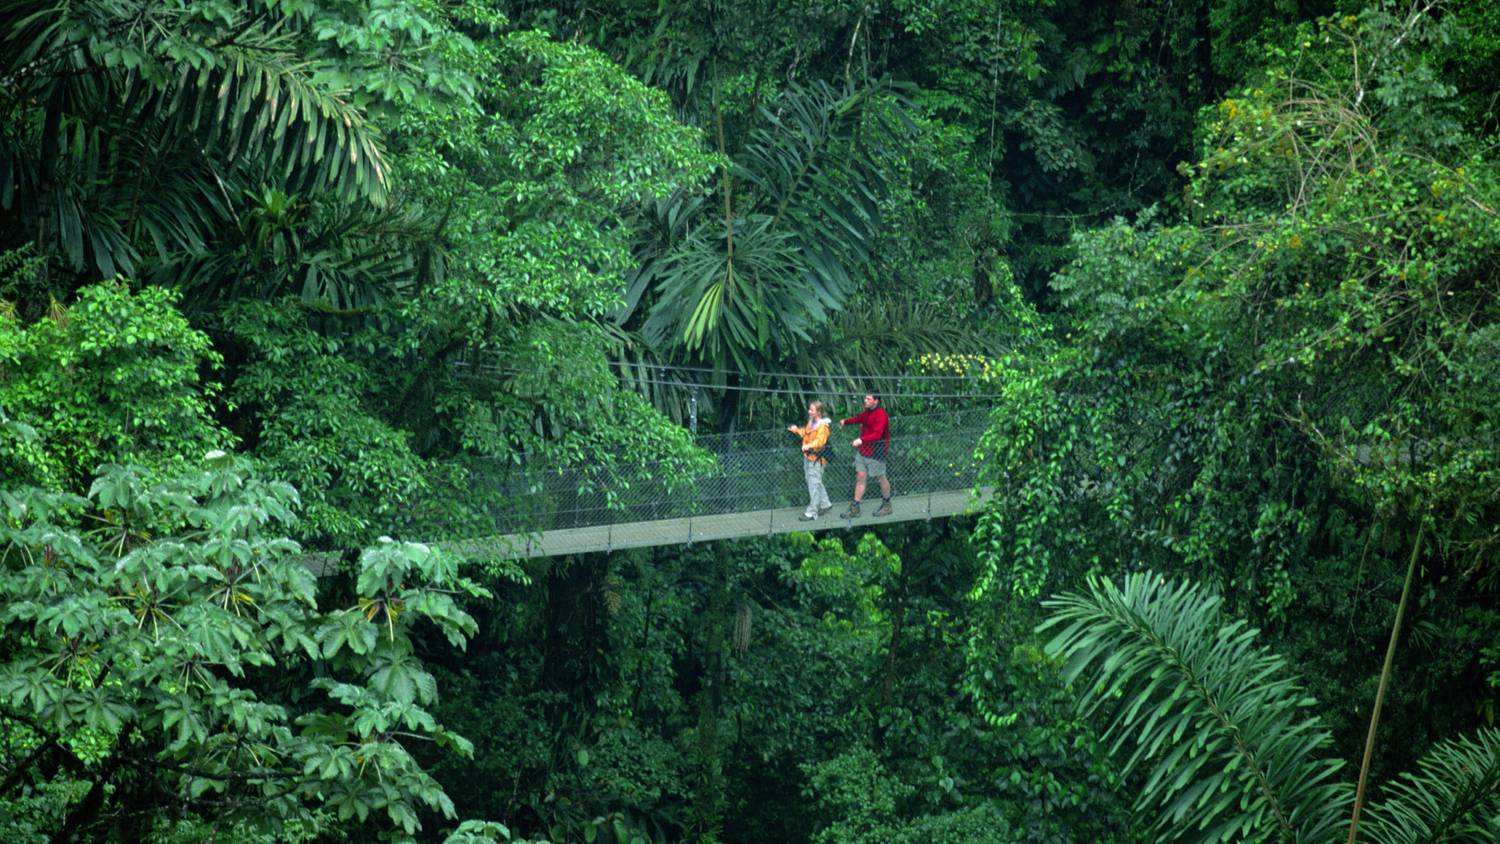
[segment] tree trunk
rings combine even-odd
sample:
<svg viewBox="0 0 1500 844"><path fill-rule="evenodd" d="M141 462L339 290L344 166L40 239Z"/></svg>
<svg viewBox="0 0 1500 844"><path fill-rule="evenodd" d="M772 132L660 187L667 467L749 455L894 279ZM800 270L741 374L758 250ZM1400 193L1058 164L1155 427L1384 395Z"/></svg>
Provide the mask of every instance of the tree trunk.
<svg viewBox="0 0 1500 844"><path fill-rule="evenodd" d="M1210 102L1217 98L1217 85L1213 64L1213 34L1210 16L1211 0L1199 0L1195 13L1194 34L1196 42L1196 56L1199 67L1199 76L1201 87L1201 101Z"/></svg>
<svg viewBox="0 0 1500 844"><path fill-rule="evenodd" d="M68 811L62 827L50 838L51 844L64 844L73 840L74 836L96 821L104 804L106 787L120 764L120 757L116 754L112 753L110 758L93 783L82 801Z"/></svg>
<svg viewBox="0 0 1500 844"><path fill-rule="evenodd" d="M706 631L704 656L702 665L703 681L698 693L697 771L692 825L692 833L699 838L716 838L722 819L722 763L719 736L719 712L722 701L722 686L725 680L724 661L725 640L724 629L728 621L727 608L729 602L727 588L720 584L711 593L705 619Z"/></svg>

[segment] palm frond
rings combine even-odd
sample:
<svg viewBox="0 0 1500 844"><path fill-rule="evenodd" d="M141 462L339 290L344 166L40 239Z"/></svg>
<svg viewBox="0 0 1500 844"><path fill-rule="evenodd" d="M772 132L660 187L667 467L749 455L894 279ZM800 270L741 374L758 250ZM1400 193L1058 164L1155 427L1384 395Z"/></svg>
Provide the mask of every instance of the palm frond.
<svg viewBox="0 0 1500 844"><path fill-rule="evenodd" d="M804 263L789 233L771 227L769 218L759 215L737 220L733 253L729 252L726 239L696 231L669 254L656 261L655 269L658 299L642 326L642 334L657 345L678 345L722 365L733 365L741 370L753 368L746 356L751 351L785 347L792 338L804 338L816 315L802 283Z"/></svg>
<svg viewBox="0 0 1500 844"><path fill-rule="evenodd" d="M292 17L237 7L211 19L191 4L175 2L142 5L122 0L15 0L7 5L8 26L0 31L0 62L12 70L8 79L14 103L24 103L0 152L0 196L32 217L59 219L49 233L64 240L55 245L75 267L89 262L104 275L131 269L135 236L144 235L160 253L198 251L221 215L197 213L224 200L222 185L241 173L315 192L329 191L382 203L387 191L387 167L378 132L344 92L325 85L327 59L304 59L308 35ZM159 198L174 195L140 191L141 175L154 179L185 168L191 172L196 188L185 206L173 208ZM120 209L109 221L95 215L90 228L73 210L98 204ZM122 249L112 249L111 230L123 231ZM126 201L101 203L84 194Z"/></svg>
<svg viewBox="0 0 1500 844"><path fill-rule="evenodd" d="M162 262L156 281L168 281L187 291L186 305L191 311L212 306L215 302L247 296L266 299L295 296L307 307L339 314L366 309L442 276L447 255L432 234L436 224L417 209L399 207L375 208L324 200L312 202L271 189L245 193L248 206L239 213L237 226L227 228L207 249Z"/></svg>
<svg viewBox="0 0 1500 844"><path fill-rule="evenodd" d="M674 361L662 355L656 345L649 342L638 332L626 330L613 322L605 321L600 324L601 334L612 369L618 377L622 388L640 394L657 410L677 424L686 424L692 415L692 397L696 394L702 403L698 413L708 415L710 390L696 388L697 383L672 368Z"/></svg>
<svg viewBox="0 0 1500 844"><path fill-rule="evenodd" d="M1452 738L1437 745L1419 761L1416 773L1406 773L1387 787L1388 798L1372 807L1361 829L1363 837L1374 844L1436 844L1440 842L1486 844L1500 840L1500 729L1486 728L1471 736Z"/></svg>
<svg viewBox="0 0 1500 844"><path fill-rule="evenodd" d="M760 110L762 119L733 168L734 174L757 188L757 209L770 216L772 227L792 231L808 265L808 289L825 307L838 307L853 290L852 273L868 260L880 219L879 200L888 190L878 150L896 138L895 125L873 106L880 102L886 110L898 107L891 84L883 81L869 87L842 90L821 81L807 86L793 84Z"/></svg>
<svg viewBox="0 0 1500 844"><path fill-rule="evenodd" d="M853 293L860 270L868 262L879 221L879 202L887 188L882 172L889 150L897 141L899 103L889 83L845 91L821 82L810 86L791 85L760 111L758 125L732 165L733 205L720 216L721 203L685 193L670 197L645 215L644 237L635 250L639 268L628 281L626 306L615 318L623 324L647 302L641 333L653 342L685 349L696 358L742 370L753 369L752 359L781 359L811 341L812 335Z"/></svg>
<svg viewBox="0 0 1500 844"><path fill-rule="evenodd" d="M267 35L260 44L222 48L200 69L182 66L176 83L160 92L174 126L203 140L207 154L230 165L248 158L259 158L263 167L313 191L334 190L346 196L360 196L383 203L388 191L388 171L378 132L350 101L348 91L328 89L315 83L317 64L293 57L294 42L285 35Z"/></svg>
<svg viewBox="0 0 1500 844"><path fill-rule="evenodd" d="M645 199L635 227L636 236L633 248L636 262L625 278L625 302L609 316L614 323L622 326L631 321L644 297L650 292L664 266L692 230L692 224L702 212L707 197L700 193L679 187L668 196Z"/></svg>
<svg viewBox="0 0 1500 844"><path fill-rule="evenodd" d="M1200 586L1169 582L1151 572L1127 575L1122 588L1105 579L1092 580L1088 595L1070 594L1046 602L1051 617L1038 629L1059 629L1046 650L1065 659L1064 679L1081 687L1081 709L1105 723L1105 737L1126 772L1143 776L1136 809L1161 841L1181 842L1276 841L1321 842L1331 840L1351 801L1348 787L1331 780L1342 763L1322 757L1330 748L1330 734L1320 720L1303 712L1314 703L1299 689L1284 660L1255 644L1257 632L1241 621L1224 619L1219 596Z"/></svg>

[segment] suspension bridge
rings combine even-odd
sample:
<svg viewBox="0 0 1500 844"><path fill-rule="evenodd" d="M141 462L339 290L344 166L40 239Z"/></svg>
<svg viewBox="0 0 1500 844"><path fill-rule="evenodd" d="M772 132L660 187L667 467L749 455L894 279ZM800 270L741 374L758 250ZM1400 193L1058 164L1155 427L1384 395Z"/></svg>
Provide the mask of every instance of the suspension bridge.
<svg viewBox="0 0 1500 844"><path fill-rule="evenodd" d="M946 518L975 510L992 492L977 486L977 448L989 421L989 409L979 408L936 413L894 414L887 466L893 492L891 514L875 516L881 489L872 478L866 487L861 515L846 516L855 480L852 441L858 430L834 428L830 441L835 447L823 479L835 507L815 521L801 520L808 500L798 439L783 428L694 436L694 443L706 459L666 459L637 463L603 462L561 466L527 456L469 464L461 470L462 478L438 491L435 499L415 505L411 528L420 535L441 524L441 546L471 557L508 558L556 556L782 534L794 531L818 532L922 519ZM974 392L914 392L914 384L971 381L965 376L880 376L835 378L845 389L793 373L777 373L795 385L789 388L697 384L691 377L711 369L655 367L630 380L637 386L690 391L689 417L696 430L696 392L729 389L779 395L796 404L818 396L857 400L859 381L881 385L887 397L941 403L984 401ZM337 565L338 555L308 555L308 565L321 573ZM504 377L502 371L473 364L471 377ZM1082 475L1077 482L1077 495L1094 495L1098 487ZM1363 463L1375 459L1372 447L1362 445L1355 459ZM1418 447L1410 446L1394 459L1414 460Z"/></svg>
<svg viewBox="0 0 1500 844"><path fill-rule="evenodd" d="M480 520L488 529L442 543L444 547L469 555L512 557L552 556L665 545L684 545L731 538L861 527L893 522L950 517L969 511L988 494L977 489L974 453L988 416L984 409L946 413L892 416L893 435L887 465L893 491L891 515L874 516L880 497L879 483L869 479L860 516L845 516L855 481L852 442L858 428L833 429L834 453L823 478L835 508L815 521L799 520L808 502L798 438L782 429L698 436L695 444L708 455L707 468L685 473L681 461L658 461L646 464L557 468L523 459L491 471L471 470L468 485L478 499L496 502Z"/></svg>

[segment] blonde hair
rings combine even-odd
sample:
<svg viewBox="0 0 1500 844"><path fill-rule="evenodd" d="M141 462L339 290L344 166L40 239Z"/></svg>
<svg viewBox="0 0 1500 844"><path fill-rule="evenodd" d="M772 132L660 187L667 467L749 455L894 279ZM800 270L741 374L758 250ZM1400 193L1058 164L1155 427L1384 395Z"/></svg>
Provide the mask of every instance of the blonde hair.
<svg viewBox="0 0 1500 844"><path fill-rule="evenodd" d="M810 407L814 409L818 418L823 418L827 416L827 409L825 403L820 400L815 400L810 403Z"/></svg>

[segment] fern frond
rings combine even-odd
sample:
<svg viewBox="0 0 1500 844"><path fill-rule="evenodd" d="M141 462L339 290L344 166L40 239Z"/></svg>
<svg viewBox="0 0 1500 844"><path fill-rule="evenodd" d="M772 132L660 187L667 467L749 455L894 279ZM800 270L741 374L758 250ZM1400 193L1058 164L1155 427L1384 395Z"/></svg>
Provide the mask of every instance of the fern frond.
<svg viewBox="0 0 1500 844"><path fill-rule="evenodd" d="M1388 787L1388 798L1372 807L1361 829L1363 838L1374 844L1436 844L1440 842L1486 844L1500 840L1500 729L1491 728L1479 730L1473 737L1463 736L1440 742L1419 761L1416 773L1406 773Z"/></svg>
<svg viewBox="0 0 1500 844"><path fill-rule="evenodd" d="M1328 729L1316 718L1303 713L1313 703L1296 684L1284 660L1255 644L1256 632L1242 621L1224 619L1220 598L1204 587L1167 581L1151 572L1128 575L1122 588L1104 579L1092 580L1088 595L1068 594L1045 603L1052 615L1039 629L1059 629L1046 650L1065 659L1064 679L1081 684L1081 708L1106 724L1105 737L1126 773L1139 773L1143 780L1135 809L1163 842L1326 842L1336 832L1350 799L1348 786L1331 781L1342 763L1320 757L1331 747Z"/></svg>

